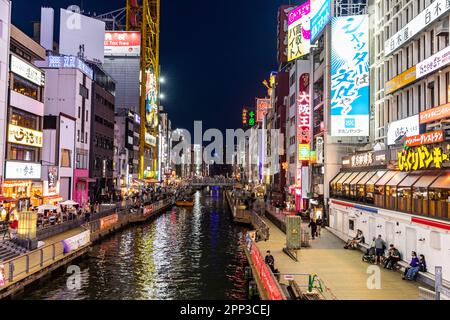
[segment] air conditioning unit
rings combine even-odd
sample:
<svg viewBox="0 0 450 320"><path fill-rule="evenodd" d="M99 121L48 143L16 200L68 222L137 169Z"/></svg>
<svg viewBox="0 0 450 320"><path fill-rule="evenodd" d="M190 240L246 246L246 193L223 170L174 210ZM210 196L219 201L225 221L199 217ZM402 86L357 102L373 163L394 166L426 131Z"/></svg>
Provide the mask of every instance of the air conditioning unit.
<svg viewBox="0 0 450 320"><path fill-rule="evenodd" d="M443 19L445 20L440 21L436 27L436 35L439 36L445 36L449 34L449 20L447 19Z"/></svg>

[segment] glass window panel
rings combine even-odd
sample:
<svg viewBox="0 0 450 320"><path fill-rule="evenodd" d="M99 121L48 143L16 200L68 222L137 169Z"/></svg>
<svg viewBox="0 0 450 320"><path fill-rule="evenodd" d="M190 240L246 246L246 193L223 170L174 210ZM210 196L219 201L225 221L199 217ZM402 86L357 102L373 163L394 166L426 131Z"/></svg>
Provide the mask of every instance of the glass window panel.
<svg viewBox="0 0 450 320"><path fill-rule="evenodd" d="M430 189L435 188L450 189L450 173L446 173L435 180L434 182L430 187Z"/></svg>
<svg viewBox="0 0 450 320"><path fill-rule="evenodd" d="M406 172L398 172L385 184L388 186L396 186L409 174Z"/></svg>
<svg viewBox="0 0 450 320"><path fill-rule="evenodd" d="M410 173L408 176L403 179L399 185L399 187L410 187L422 176L419 174L414 174Z"/></svg>
<svg viewBox="0 0 450 320"><path fill-rule="evenodd" d="M427 188L430 184L434 182L438 176L439 175L425 175L419 178L416 183L414 183L413 187L418 188Z"/></svg>

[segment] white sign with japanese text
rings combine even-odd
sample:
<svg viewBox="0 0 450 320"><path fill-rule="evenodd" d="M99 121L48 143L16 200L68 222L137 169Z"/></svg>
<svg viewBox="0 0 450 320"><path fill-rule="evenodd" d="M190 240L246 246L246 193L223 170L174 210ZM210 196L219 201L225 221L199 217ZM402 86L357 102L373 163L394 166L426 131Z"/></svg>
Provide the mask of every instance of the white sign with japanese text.
<svg viewBox="0 0 450 320"><path fill-rule="evenodd" d="M402 28L385 42L385 47L384 52L385 56L388 56L410 40L416 35L450 10L450 1L446 0L436 0L421 12Z"/></svg>
<svg viewBox="0 0 450 320"><path fill-rule="evenodd" d="M12 72L22 77L39 86L43 86L44 84L44 77L43 72L18 58L13 55L11 55L11 68L10 68Z"/></svg>
<svg viewBox="0 0 450 320"><path fill-rule="evenodd" d="M421 62L416 65L416 80L443 67L450 63L450 45L442 50Z"/></svg>
<svg viewBox="0 0 450 320"><path fill-rule="evenodd" d="M26 162L6 161L5 179L41 179L41 164L37 163Z"/></svg>
<svg viewBox="0 0 450 320"><path fill-rule="evenodd" d="M388 145L392 145L396 144L396 140L402 137L409 137L420 134L419 115L415 115L410 117L390 123L388 128L387 139Z"/></svg>

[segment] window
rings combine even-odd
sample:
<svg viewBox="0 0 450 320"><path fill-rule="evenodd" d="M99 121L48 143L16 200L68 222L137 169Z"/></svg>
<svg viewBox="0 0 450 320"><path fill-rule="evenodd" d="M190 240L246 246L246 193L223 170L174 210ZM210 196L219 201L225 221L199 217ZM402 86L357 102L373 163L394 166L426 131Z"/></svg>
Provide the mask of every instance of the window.
<svg viewBox="0 0 450 320"><path fill-rule="evenodd" d="M27 80L16 75L14 75L13 83L13 87L12 85L14 91L31 98L40 101L41 97L40 92L40 87Z"/></svg>
<svg viewBox="0 0 450 320"><path fill-rule="evenodd" d="M9 159L10 160L28 161L33 162L37 162L38 160L36 156L37 155L35 150L36 149L19 146L11 146L10 150Z"/></svg>
<svg viewBox="0 0 450 320"><path fill-rule="evenodd" d="M81 118L81 108L79 105L78 110L78 118Z"/></svg>
<svg viewBox="0 0 450 320"><path fill-rule="evenodd" d="M440 233L435 231L431 231L430 234L430 247L437 250L441 250L441 240Z"/></svg>
<svg viewBox="0 0 450 320"><path fill-rule="evenodd" d="M61 167L71 168L71 150L67 149L62 149L61 152Z"/></svg>
<svg viewBox="0 0 450 320"><path fill-rule="evenodd" d="M81 141L80 140L80 130L77 130L77 142Z"/></svg>
<svg viewBox="0 0 450 320"><path fill-rule="evenodd" d="M88 99L89 93L89 89L87 89L84 85L80 84L79 87L79 93L83 98Z"/></svg>
<svg viewBox="0 0 450 320"><path fill-rule="evenodd" d="M11 109L10 122L11 124L15 125L34 130L38 130L40 129L39 122L39 117L30 113L28 113L22 110L15 109Z"/></svg>
<svg viewBox="0 0 450 320"><path fill-rule="evenodd" d="M85 143L88 143L88 134L86 131L85 136Z"/></svg>
<svg viewBox="0 0 450 320"><path fill-rule="evenodd" d="M88 114L89 114L87 109L86 112L86 122L88 122Z"/></svg>

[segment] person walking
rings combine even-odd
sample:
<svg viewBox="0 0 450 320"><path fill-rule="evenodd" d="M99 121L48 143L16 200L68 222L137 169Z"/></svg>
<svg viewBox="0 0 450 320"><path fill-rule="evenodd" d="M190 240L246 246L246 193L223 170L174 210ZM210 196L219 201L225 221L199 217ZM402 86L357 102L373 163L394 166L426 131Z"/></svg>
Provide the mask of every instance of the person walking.
<svg viewBox="0 0 450 320"><path fill-rule="evenodd" d="M386 247L386 244L381 235L377 235L379 236L375 239L375 253L376 255L375 264L380 264L382 261L382 257L384 256L384 252Z"/></svg>
<svg viewBox="0 0 450 320"><path fill-rule="evenodd" d="M321 228L323 224L323 221L321 217L320 217L316 219L317 229L317 237L320 237L321 233Z"/></svg>
<svg viewBox="0 0 450 320"><path fill-rule="evenodd" d="M314 240L317 232L317 225L315 221L313 220L315 219L311 219L309 225L307 226L311 228L311 235L313 240Z"/></svg>
<svg viewBox="0 0 450 320"><path fill-rule="evenodd" d="M269 267L273 273L275 272L274 263L274 258L271 254L270 250L268 250L266 251L265 262Z"/></svg>

